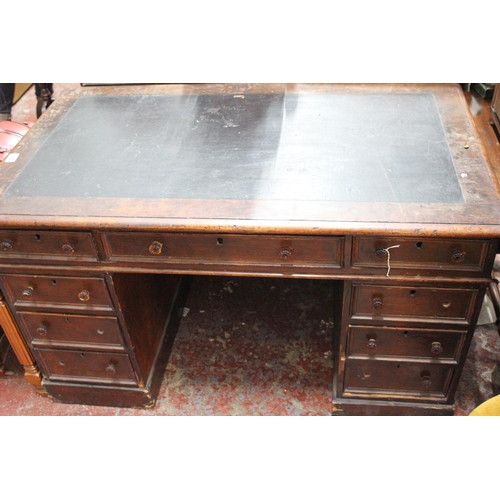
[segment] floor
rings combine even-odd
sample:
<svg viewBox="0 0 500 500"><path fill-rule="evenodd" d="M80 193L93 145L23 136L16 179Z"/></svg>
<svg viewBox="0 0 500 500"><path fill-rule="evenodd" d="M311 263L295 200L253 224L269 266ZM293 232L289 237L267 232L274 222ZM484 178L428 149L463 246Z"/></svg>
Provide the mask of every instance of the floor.
<svg viewBox="0 0 500 500"><path fill-rule="evenodd" d="M331 383L333 375L332 331L333 317L326 312L333 311L333 299L329 283L321 280L302 280L205 277L195 277L155 409L144 410L59 404L38 395L25 380L20 366L11 352L6 361L6 375L0 377L0 415L304 415L329 415L331 407ZM455 416L465 416L480 403L500 392L500 338L495 324L477 326L457 393ZM13 108L13 121L36 121L34 89L30 88ZM475 119L487 122L487 103L471 93L467 98ZM500 169L498 139L490 129L487 133L489 147L495 149L491 161ZM81 84L54 84L54 99L67 87L77 87Z"/></svg>

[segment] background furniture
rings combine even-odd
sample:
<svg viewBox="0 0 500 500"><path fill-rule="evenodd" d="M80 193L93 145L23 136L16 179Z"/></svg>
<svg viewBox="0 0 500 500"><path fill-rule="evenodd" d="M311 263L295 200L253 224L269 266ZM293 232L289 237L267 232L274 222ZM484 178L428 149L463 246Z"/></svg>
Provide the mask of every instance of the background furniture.
<svg viewBox="0 0 500 500"><path fill-rule="evenodd" d="M498 134L500 135L500 85L496 84L492 100L491 107L491 116L493 125L496 129Z"/></svg>

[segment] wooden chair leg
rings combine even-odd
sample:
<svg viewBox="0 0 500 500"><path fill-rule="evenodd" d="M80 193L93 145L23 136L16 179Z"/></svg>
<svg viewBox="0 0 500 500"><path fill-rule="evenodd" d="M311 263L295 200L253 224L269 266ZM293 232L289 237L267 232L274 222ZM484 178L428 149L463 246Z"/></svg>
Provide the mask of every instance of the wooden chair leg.
<svg viewBox="0 0 500 500"><path fill-rule="evenodd" d="M46 83L35 84L40 87L40 94L37 98L37 104L36 113L38 119L46 109L51 105L53 101L51 92L47 87Z"/></svg>

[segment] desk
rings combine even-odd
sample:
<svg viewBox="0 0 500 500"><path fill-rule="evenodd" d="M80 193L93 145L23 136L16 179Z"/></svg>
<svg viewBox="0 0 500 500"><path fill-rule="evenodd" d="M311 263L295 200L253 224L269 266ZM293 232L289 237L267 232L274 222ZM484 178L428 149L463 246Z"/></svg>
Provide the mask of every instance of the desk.
<svg viewBox="0 0 500 500"><path fill-rule="evenodd" d="M476 135L459 85L170 85L70 89L62 95L38 121L4 164L0 185L0 285L2 293L0 323L37 390L60 402L102 405L153 407L179 319L176 312L183 299L183 275L213 275L327 279L335 292L333 415L423 415L452 414L454 396L490 276L500 236L500 203L488 160Z"/></svg>

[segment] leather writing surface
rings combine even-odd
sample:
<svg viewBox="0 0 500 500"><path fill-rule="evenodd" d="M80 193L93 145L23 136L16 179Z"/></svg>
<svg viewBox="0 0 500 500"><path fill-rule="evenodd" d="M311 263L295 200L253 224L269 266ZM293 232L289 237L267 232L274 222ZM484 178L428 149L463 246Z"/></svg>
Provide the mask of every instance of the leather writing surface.
<svg viewBox="0 0 500 500"><path fill-rule="evenodd" d="M423 93L356 93L205 95L99 95L80 96L6 192L7 196L239 199L432 203L464 203L461 190L433 94Z"/></svg>

